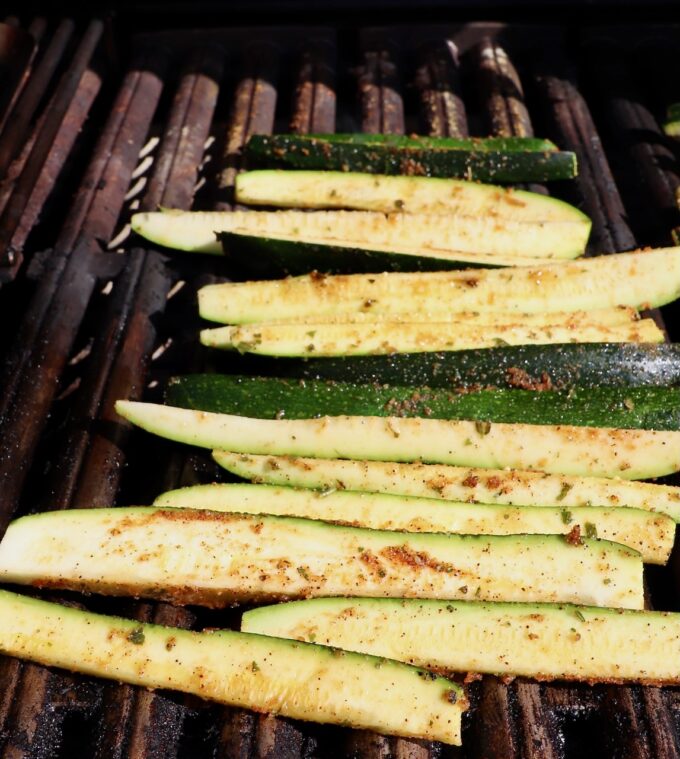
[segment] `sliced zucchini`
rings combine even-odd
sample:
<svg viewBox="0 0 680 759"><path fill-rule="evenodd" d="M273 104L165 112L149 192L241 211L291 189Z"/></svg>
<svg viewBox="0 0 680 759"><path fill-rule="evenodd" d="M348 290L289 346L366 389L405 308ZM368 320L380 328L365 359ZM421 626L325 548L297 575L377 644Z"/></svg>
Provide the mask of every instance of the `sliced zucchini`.
<svg viewBox="0 0 680 759"><path fill-rule="evenodd" d="M507 219L495 220L484 217L452 216L429 214L384 213L364 211L241 211L219 212L163 211L134 214L131 221L133 230L152 242L185 251L218 253L222 250L215 234L221 232L235 232L266 237L294 238L301 242L334 244L339 241L358 247L375 245L397 252L424 255L428 249L458 253L470 253L507 256L547 258L573 258L583 253L589 234L589 224L579 221L522 222Z"/></svg>
<svg viewBox="0 0 680 759"><path fill-rule="evenodd" d="M666 119L663 124L663 129L666 135L673 137L680 137L680 103L674 103L669 105L667 110Z"/></svg>
<svg viewBox="0 0 680 759"><path fill-rule="evenodd" d="M323 379L365 383L383 383L453 389L459 388L504 387L544 390L580 387L614 386L621 387L654 386L667 387L680 385L680 344L620 344L565 344L546 346L516 346L464 351L316 359L304 361L279 359L272 368L278 375L303 379ZM551 314L535 314L550 319ZM484 317L494 314L479 314Z"/></svg>
<svg viewBox="0 0 680 759"><path fill-rule="evenodd" d="M434 419L462 419L515 424L536 424L674 430L680 430L680 388L593 388L537 393L531 390L514 390L510 389L467 391L457 394L450 391L308 380L302 382L276 378L205 374L174 378L168 385L166 399L169 405L198 410L268 419L307 419L320 416L423 417Z"/></svg>
<svg viewBox="0 0 680 759"><path fill-rule="evenodd" d="M292 237L264 236L220 231L217 235L228 263L230 276L234 279L262 279L304 274L314 271L325 274L376 273L387 271L413 272L418 271L438 271L477 268L494 268L514 266L535 266L536 258L494 254L484 254L403 246L401 251L397 245L382 245L364 241L360 243L337 241L331 243L319 242L303 242Z"/></svg>
<svg viewBox="0 0 680 759"><path fill-rule="evenodd" d="M392 324L411 323L461 323L469 326L476 325L493 326L514 323L524 326L540 326L559 325L576 327L581 325L618 326L637 321L640 316L635 309L628 307L612 307L587 311L541 312L527 314L483 312L443 312L435 314L427 312L388 315L369 311L337 314L322 318L311 316L269 320L268 324L371 324L385 322Z"/></svg>
<svg viewBox="0 0 680 759"><path fill-rule="evenodd" d="M388 213L399 212L421 214L456 214L468 216L489 216L494 218L536 222L555 221L575 221L590 226L590 219L574 206L552 197L536 193L455 179L414 176L382 176L373 174L348 172L260 170L241 173L236 178L235 191L237 201L244 204L319 209L353 209Z"/></svg>
<svg viewBox="0 0 680 759"><path fill-rule="evenodd" d="M460 718L468 703L461 687L449 681L393 661L293 641L227 630L196 632L97 614L0 590L0 652L56 667L152 688L169 688L226 704L316 722L342 724L384 732L460 744Z"/></svg>
<svg viewBox="0 0 680 759"><path fill-rule="evenodd" d="M183 488L162 494L153 503L158 508L190 508L234 513L267 514L308 518L382 530L401 530L409 532L439 532L482 535L569 534L577 527L580 535L589 535L626 545L638 551L645 563L666 564L675 538L675 522L668 516L638 509L581 507L571 511L557 507L515 507L459 503L429 498L416 498L386 494L336 491L320 491L263 485L237 484L211 484Z"/></svg>
<svg viewBox="0 0 680 759"><path fill-rule="evenodd" d="M200 341L204 346L262 355L292 357L330 357L466 350L511 345L581 343L661 343L665 335L652 319L643 320L618 326L605 327L597 325L555 325L526 327L517 323L489 326L469 326L458 323L401 323L394 325L388 322L361 324L338 324L316 323L294 324L271 324L266 322L201 330Z"/></svg>
<svg viewBox="0 0 680 759"><path fill-rule="evenodd" d="M0 577L7 582L119 595L134 595L219 608L235 603L332 595L444 598L462 599L468 594L486 600L560 601L643 608L642 559L636 551L607 541L570 541L561 536L472 536L378 531L285 517L138 507L56 511L24 517L11 523L0 545Z"/></svg>
<svg viewBox="0 0 680 759"><path fill-rule="evenodd" d="M245 154L250 164L287 168L351 171L362 171L387 175L400 174L423 176L457 177L484 182L539 182L573 178L577 173L576 155L570 152L561 152L545 146L552 144L541 140L532 144L544 146L532 151L530 143L506 142L494 143L488 140L466 140L459 143L436 143L437 138L378 138L361 135L306 135L268 135L253 135L246 144Z"/></svg>
<svg viewBox="0 0 680 759"><path fill-rule="evenodd" d="M598 309L621 305L637 308L662 306L680 296L680 248L666 248L652 251L601 256L578 261L531 268L514 268L447 272L325 276L311 275L283 280L209 285L199 290L199 307L202 318L227 324L239 324L314 315L327 316L340 313L368 311L385 314L406 314L419 310L433 313L458 311L515 312L527 313Z"/></svg>
<svg viewBox="0 0 680 759"><path fill-rule="evenodd" d="M494 136L483 138L478 137L460 138L413 135L402 135L367 133L314 133L305 135L296 135L303 141L321 141L337 144L384 146L399 148L428 148L436 150L473 150L479 152L553 152L559 150L551 140L533 137L500 137ZM291 138L295 135L276 135L280 137ZM260 140L251 138L254 144Z"/></svg>
<svg viewBox="0 0 680 759"><path fill-rule="evenodd" d="M469 672L532 677L541 680L570 680L614 682L635 682L655 685L680 683L680 614L662 612L621 610L569 605L427 601L384 599L327 599L288 603L256 609L243 614L242 630L339 646L351 650L386 656L443 671Z"/></svg>
<svg viewBox="0 0 680 759"><path fill-rule="evenodd" d="M377 492L408 496L445 499L453 502L500 504L515 506L553 506L568 510L591 506L600 507L626 507L663 513L680 523L680 488L669 486L623 480L548 474L528 471L468 468L431 464L308 458L231 453L227 451L214 451L213 456L219 465L239 477L259 483L317 489L324 492L339 490Z"/></svg>
<svg viewBox="0 0 680 759"><path fill-rule="evenodd" d="M267 420L231 415L196 411L149 403L118 401L115 410L129 421L152 433L183 443L240 453L278 454L322 458L370 459L384 461L418 461L490 468L528 469L563 474L640 479L662 476L680 470L680 432L604 429L570 426L492 424L488 422L446 421L421 418L337 417L297 420Z"/></svg>

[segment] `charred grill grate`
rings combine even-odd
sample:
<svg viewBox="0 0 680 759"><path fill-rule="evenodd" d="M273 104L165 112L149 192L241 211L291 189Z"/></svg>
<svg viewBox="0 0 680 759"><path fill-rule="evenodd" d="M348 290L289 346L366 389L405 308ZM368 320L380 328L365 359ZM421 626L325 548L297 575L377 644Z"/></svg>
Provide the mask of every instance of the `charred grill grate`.
<svg viewBox="0 0 680 759"><path fill-rule="evenodd" d="M555 189L593 217L592 251L612 252L643 244L664 244L678 222L674 196L678 183L677 149L659 134L659 92L648 89L636 63L637 41L634 30L601 31L566 40L558 30L469 24L461 27L388 28L338 32L325 28L264 28L145 34L132 39L119 70L106 27L96 20L83 29L66 20L53 27L40 18L23 29L11 18L0 41L0 63L7 72L0 115L8 114L0 138L0 166L6 171L0 192L0 312L7 327L0 346L4 354L0 467L0 527L29 510L147 503L164 488L222 477L207 457L130 430L112 412L116 398L158 399L168 374L206 369L217 358L197 346L196 288L220 276L219 260L163 255L139 248L125 228L131 210L158 206L228 208L241 145L254 132L360 130L399 133L545 135L579 154L580 178ZM146 691L2 658L0 662L0 757L292 757L360 756L376 759L455 757L546 758L620 756L640 758L680 756L680 690L669 688L537 684L520 680L507 684L489 676L470 685L473 707L466 717L463 749L295 722L212 705L180 695ZM183 627L236 624L237 615L130 601L63 595L61 601ZM668 609L680 606L677 551L667 569L648 574L650 597ZM647 30L646 47L671 51L679 30ZM644 75L663 82L661 69Z"/></svg>

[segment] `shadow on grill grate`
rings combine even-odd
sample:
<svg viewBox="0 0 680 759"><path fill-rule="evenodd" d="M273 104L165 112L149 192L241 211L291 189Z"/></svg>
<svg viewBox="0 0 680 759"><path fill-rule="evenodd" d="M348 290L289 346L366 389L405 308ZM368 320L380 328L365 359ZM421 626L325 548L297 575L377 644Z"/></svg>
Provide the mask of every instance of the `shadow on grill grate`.
<svg viewBox="0 0 680 759"><path fill-rule="evenodd" d="M96 21L83 30L66 21L51 30L39 19L27 28L37 41L23 52L12 80L16 95L0 105L10 111L0 138L0 167L8 172L0 190L0 249L4 323L17 325L4 339L0 525L29 510L147 503L163 489L224 477L207 456L134 433L116 417L112 405L117 398L158 399L168 375L211 368L216 359L197 345L196 288L224 276L219 261L141 250L126 226L130 213L139 208L228 208L241 146L250 134L270 131L321 132L338 129L388 133L544 135L578 154L580 177L555 189L593 218L592 254L668 242L671 227L678 225L674 194L678 186L677 150L660 137L659 95L638 78L637 51L627 30L583 34L578 40L552 28L509 28L499 25L365 29L358 31L306 28L149 33L132 39L121 69L101 50L104 26ZM677 757L680 697L675 689L543 685L519 680L507 685L491 677L470 685L473 706L465 718L463 749L304 724L210 705L191 698L97 681L3 658L0 664L0 754L9 757L306 757L347 756L410 759L445 757ZM238 612L210 612L118 599L89 599L63 594L60 601L182 627L238 626ZM668 569L650 572L651 599L677 608L677 552ZM662 45L677 44L678 30L658 31ZM81 180L70 207L65 207L75 178ZM31 240L38 240L50 249L37 255Z"/></svg>

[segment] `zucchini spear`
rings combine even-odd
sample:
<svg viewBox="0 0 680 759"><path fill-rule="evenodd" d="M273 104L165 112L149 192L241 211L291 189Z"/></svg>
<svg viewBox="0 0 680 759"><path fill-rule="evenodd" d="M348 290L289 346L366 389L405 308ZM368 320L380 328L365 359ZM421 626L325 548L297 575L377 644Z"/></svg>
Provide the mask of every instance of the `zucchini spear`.
<svg viewBox="0 0 680 759"><path fill-rule="evenodd" d="M557 151L553 144L544 140L529 141L525 138L502 138L454 140L450 138L435 138L370 135L308 135L304 136L280 134L271 136L253 135L246 144L245 153L251 164L299 169L310 169L362 171L381 174L400 174L450 177L455 176L483 182L539 182L573 178L578 173L575 153Z"/></svg>
<svg viewBox="0 0 680 759"><path fill-rule="evenodd" d="M546 604L454 602L384 599L332 599L328 598L282 604L249 611L243 615L242 630L318 642L385 656L443 671L485 673L506 676L525 676L543 680L580 680L600 682L633 682L656 685L680 683L680 614Z"/></svg>
<svg viewBox="0 0 680 759"><path fill-rule="evenodd" d="M394 661L254 634L229 631L196 632L97 614L0 590L0 652L52 666L152 688L168 688L222 703L314 722L332 723L460 745L461 716L468 704L461 686Z"/></svg>
<svg viewBox="0 0 680 759"><path fill-rule="evenodd" d="M315 315L324 317L340 313L369 311L384 314L402 314L422 310L432 313L477 311L527 313L590 310L621 305L637 308L658 307L680 296L680 248L665 248L651 251L607 255L571 262L526 268L483 269L449 272L365 274L329 276L310 275L282 280L209 285L199 290L199 310L203 318L225 324L242 324Z"/></svg>
<svg viewBox="0 0 680 759"><path fill-rule="evenodd" d="M608 327L588 324L535 326L527 327L517 323L480 327L457 323L419 323L331 324L317 323L295 324L271 324L266 322L201 330L200 339L204 346L262 355L293 357L325 357L356 356L480 349L509 345L583 343L661 343L665 337L653 319L644 319L633 323Z"/></svg>
<svg viewBox="0 0 680 759"><path fill-rule="evenodd" d="M7 582L119 595L134 595L219 608L236 603L337 595L463 599L466 595L487 600L560 601L642 608L643 601L641 554L629 548L602 540L567 540L561 535L487 536L392 532L334 525L313 520L263 515L230 514L211 511L140 507L47 512L12 521L0 545L0 578Z"/></svg>
<svg viewBox="0 0 680 759"><path fill-rule="evenodd" d="M134 214L131 222L133 230L150 241L172 248L193 252L220 253L222 249L216 233L230 232L310 243L336 244L425 256L431 251L435 257L447 254L452 260L458 253L525 258L575 258L584 252L591 225L583 220L571 221L528 222L505 219L498 221L483 217L430 214L385 213L365 211L256 211L198 212L167 210Z"/></svg>
<svg viewBox="0 0 680 759"><path fill-rule="evenodd" d="M577 509L585 506L608 507L624 506L663 513L680 523L680 487L616 479L572 476L517 470L469 468L432 464L273 456L213 451L216 462L235 475L259 483L317 489L321 491L338 490L387 493L472 503L484 503L517 506L556 506L566 510Z"/></svg>
<svg viewBox="0 0 680 759"><path fill-rule="evenodd" d="M320 416L413 417L485 421L492 423L550 425L566 425L628 429L680 430L680 388L663 388L649 387L631 388L605 387L538 392L532 390L506 389L469 391L458 393L441 389L363 384L315 380L298 381L289 379L211 374L198 374L174 378L168 385L166 399L169 405L205 411L269 419L307 419Z"/></svg>
<svg viewBox="0 0 680 759"><path fill-rule="evenodd" d="M183 488L162 494L153 503L158 508L190 508L232 513L266 514L299 517L374 529L432 533L437 532L480 535L571 534L578 527L579 534L609 540L639 551L645 563L666 564L675 536L675 522L668 516L638 509L585 507L569 510L557 507L485 505L375 493L340 491L322 491L250 484L210 484Z"/></svg>
<svg viewBox="0 0 680 759"><path fill-rule="evenodd" d="M415 176L389 176L352 172L259 170L244 172L236 176L235 192L237 201L246 204L282 207L322 209L351 209L392 213L396 211L414 214L433 214L460 215L533 222L568 221L580 222L589 227L590 219L582 212L568 203L546 195L456 179Z"/></svg>
<svg viewBox="0 0 680 759"><path fill-rule="evenodd" d="M189 410L156 404L118 400L115 410L126 419L152 433L183 443L234 452L389 461L418 461L490 468L530 469L560 474L645 479L669 474L680 469L680 432L498 423L417 418L343 416L296 420L272 420Z"/></svg>

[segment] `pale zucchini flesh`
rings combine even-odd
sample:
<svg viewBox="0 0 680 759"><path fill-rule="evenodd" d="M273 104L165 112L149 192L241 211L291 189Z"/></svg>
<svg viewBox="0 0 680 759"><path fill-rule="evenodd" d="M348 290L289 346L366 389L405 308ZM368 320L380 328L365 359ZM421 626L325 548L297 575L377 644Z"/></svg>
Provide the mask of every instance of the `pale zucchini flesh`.
<svg viewBox="0 0 680 759"><path fill-rule="evenodd" d="M680 614L546 604L452 602L382 599L315 599L261 608L245 613L242 619L242 630L339 646L343 648L385 656L443 671L484 673L509 676L524 676L545 680L572 680L658 684L680 684Z"/></svg>
<svg viewBox="0 0 680 759"><path fill-rule="evenodd" d="M476 325L493 326L515 324L526 326L540 326L561 325L572 328L589 325L607 327L625 325L638 320L639 316L635 309L627 307L614 307L587 311L575 311L522 314L483 312L449 312L433 313L422 311L406 314L383 314L370 311L334 314L321 318L314 315L295 317L288 319L273 319L266 322L271 325L286 324L363 324L382 322L393 324L424 323L429 324L437 321L441 325L453 323L470 326Z"/></svg>
<svg viewBox="0 0 680 759"><path fill-rule="evenodd" d="M668 515L676 522L680 522L680 487L617 479L574 476L515 470L470 468L433 464L273 456L214 451L213 456L217 463L235 475L259 483L323 490L344 490L389 493L398 495L441 499L469 503L503 504L513 506L551 506L569 510L586 506L607 507L630 507Z"/></svg>
<svg viewBox="0 0 680 759"><path fill-rule="evenodd" d="M0 545L0 579L7 582L119 595L143 596L179 603L192 603L218 608L235 603L323 596L371 596L461 599L468 596L485 600L559 601L631 608L643 608L642 559L636 551L607 541L587 540L574 544L556 535L476 536L378 531L295 518L148 507L54 511L12 521Z"/></svg>
<svg viewBox="0 0 680 759"><path fill-rule="evenodd" d="M226 704L310 721L348 725L395 734L460 744L460 718L467 705L463 689L444 678L423 677L417 669L392 661L259 635L230 631L196 632L97 614L0 590L0 652L64 669L152 688L169 688Z"/></svg>
<svg viewBox="0 0 680 759"><path fill-rule="evenodd" d="M672 473L680 469L680 433L671 431L629 430L564 426L487 423L416 418L339 416L299 420L271 420L205 412L131 401L117 401L116 410L122 416L143 429L175 441L208 448L243 453L396 461L417 461L489 468L528 469L561 474L632 479L646 479Z"/></svg>
<svg viewBox="0 0 680 759"><path fill-rule="evenodd" d="M306 208L346 208L390 213L400 211L405 213L461 215L534 222L547 221L574 221L590 226L590 219L574 206L552 197L530 192L464 180L426 177L377 175L357 172L314 171L259 170L240 173L236 178L235 190L237 202L246 204Z"/></svg>
<svg viewBox="0 0 680 759"><path fill-rule="evenodd" d="M261 355L296 357L332 357L465 350L510 345L584 343L658 343L664 341L664 334L651 318L611 327L586 324L535 326L527 327L516 323L488 326L470 326L466 324L432 323L402 323L395 325L388 322L361 324L327 324L323 323L281 324L260 323L201 330L200 341L205 346Z"/></svg>
<svg viewBox="0 0 680 759"><path fill-rule="evenodd" d="M576 528L580 533L622 544L637 550L645 563L666 564L672 548L675 535L675 523L670 517L637 509L582 507L570 511L557 507L511 507L499 505L472 504L385 494L344 491L321 491L262 485L236 484L209 484L182 488L162 494L154 502L154 507L201 509L232 513L267 514L315 519L374 529L432 533L436 532L485 535L569 534Z"/></svg>
<svg viewBox="0 0 680 759"><path fill-rule="evenodd" d="M561 259L575 258L584 252L591 225L582 221L550 221L530 222L457 215L385 213L366 211L238 211L216 212L166 211L138 213L132 217L132 229L152 242L185 251L219 253L222 248L215 235L220 232L237 232L271 238L295 239L304 242L333 242L339 240L361 247L364 241L386 247L398 246L403 253L407 249L424 256L428 249L443 251L492 255Z"/></svg>
<svg viewBox="0 0 680 759"><path fill-rule="evenodd" d="M602 256L558 264L546 264L539 267L419 273L388 273L368 275L304 276L282 280L209 285L199 290L199 310L203 318L225 324L241 324L314 315L318 317L350 312L368 312L386 314L407 314L420 309L431 313L476 311L529 313L586 310L623 306L637 308L658 307L680 296L680 247Z"/></svg>

